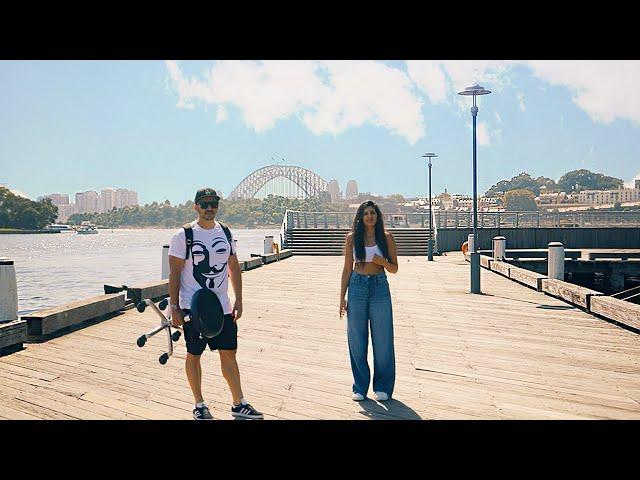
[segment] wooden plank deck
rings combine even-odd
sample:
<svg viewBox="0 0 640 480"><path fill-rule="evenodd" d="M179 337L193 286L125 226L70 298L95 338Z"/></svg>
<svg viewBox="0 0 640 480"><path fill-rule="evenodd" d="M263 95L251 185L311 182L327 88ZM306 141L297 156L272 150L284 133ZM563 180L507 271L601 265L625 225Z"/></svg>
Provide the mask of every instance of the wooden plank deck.
<svg viewBox="0 0 640 480"><path fill-rule="evenodd" d="M296 257L243 274L245 313L239 324L239 362L245 396L271 419L640 419L640 343L638 335L608 323L566 303L482 269L482 295L468 294L469 265L458 252L428 262L422 257L401 257L398 275L389 275L394 311L397 378L394 399L384 404L369 400L359 403L350 400L351 377L346 338L346 319L340 320L337 314L342 257ZM159 323L150 308L142 315L135 310L42 343L26 344L26 349L0 357L0 419L191 419L192 399L184 372L185 345L181 339L172 358L163 366L156 361L167 345L164 333L150 339L144 348L136 347L136 338ZM203 357L203 391L215 418L230 419L230 392L220 372L218 354L207 351Z"/></svg>

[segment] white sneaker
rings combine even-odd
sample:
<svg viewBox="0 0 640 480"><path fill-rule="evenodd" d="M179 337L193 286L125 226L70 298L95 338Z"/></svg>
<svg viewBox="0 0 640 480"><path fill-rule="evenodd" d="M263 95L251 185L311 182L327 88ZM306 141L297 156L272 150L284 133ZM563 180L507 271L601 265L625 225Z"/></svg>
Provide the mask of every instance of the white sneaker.
<svg viewBox="0 0 640 480"><path fill-rule="evenodd" d="M377 401L387 401L389 398L388 394L384 392L374 392L374 399Z"/></svg>
<svg viewBox="0 0 640 480"><path fill-rule="evenodd" d="M352 396L352 400L357 401L363 401L365 397L362 394L358 393L353 393Z"/></svg>

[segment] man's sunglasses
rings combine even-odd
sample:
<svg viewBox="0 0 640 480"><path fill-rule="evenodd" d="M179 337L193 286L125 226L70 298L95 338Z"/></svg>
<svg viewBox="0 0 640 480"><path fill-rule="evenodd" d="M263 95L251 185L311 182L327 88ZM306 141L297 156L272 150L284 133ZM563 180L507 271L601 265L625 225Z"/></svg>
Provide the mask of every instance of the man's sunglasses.
<svg viewBox="0 0 640 480"><path fill-rule="evenodd" d="M209 206L213 208L218 208L219 204L218 200L214 200L210 201L200 200L202 201L197 202L201 209L205 209L209 207Z"/></svg>

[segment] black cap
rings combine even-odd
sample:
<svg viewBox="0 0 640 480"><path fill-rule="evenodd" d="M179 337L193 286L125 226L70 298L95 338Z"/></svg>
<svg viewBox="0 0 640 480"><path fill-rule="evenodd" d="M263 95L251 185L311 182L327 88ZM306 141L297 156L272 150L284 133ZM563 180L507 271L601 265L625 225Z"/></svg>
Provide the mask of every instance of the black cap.
<svg viewBox="0 0 640 480"><path fill-rule="evenodd" d="M217 194L215 190L211 188L206 187L198 190L195 196L194 204L195 203L197 203L201 198L206 197L214 197L219 200L220 198Z"/></svg>

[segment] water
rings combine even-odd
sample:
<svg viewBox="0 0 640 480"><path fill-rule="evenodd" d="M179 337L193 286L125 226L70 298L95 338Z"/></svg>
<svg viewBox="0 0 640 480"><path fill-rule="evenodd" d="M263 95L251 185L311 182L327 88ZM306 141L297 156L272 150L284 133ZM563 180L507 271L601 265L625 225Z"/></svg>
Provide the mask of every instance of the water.
<svg viewBox="0 0 640 480"><path fill-rule="evenodd" d="M161 279L162 246L167 244L177 229L118 230L102 230L96 235L80 235L75 233L0 235L0 255L14 260L17 280L19 315L24 315L34 311L84 299L89 297L104 294L103 284L131 286ZM253 230L231 229L237 244L239 261L249 259L251 253L262 253L264 237L268 235L278 236L280 230Z"/></svg>

